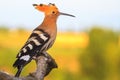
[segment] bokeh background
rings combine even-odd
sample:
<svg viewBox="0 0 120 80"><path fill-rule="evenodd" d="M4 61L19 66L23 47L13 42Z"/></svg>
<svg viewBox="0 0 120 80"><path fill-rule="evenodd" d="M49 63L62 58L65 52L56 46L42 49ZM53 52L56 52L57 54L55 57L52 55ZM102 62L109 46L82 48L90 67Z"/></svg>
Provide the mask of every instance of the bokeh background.
<svg viewBox="0 0 120 80"><path fill-rule="evenodd" d="M1 0L0 3L0 69L1 71L5 71L13 75L14 75L16 71L17 70L12 67L12 65L16 59L17 58L15 58L21 47L22 47L29 36L32 30L36 27L43 21L44 15L44 14L34 9L35 8L31 5L34 3L43 3L48 4L49 2L51 3L55 3L58 7L61 12L64 12L72 14L76 16L76 18L67 17L63 16L60 16L57 22L58 26L58 35L55 43L53 47L48 51L54 58L58 64L58 69L54 69L45 79L46 80L120 80L120 1L118 0L74 0L68 1L70 0L60 0L54 1L56 0L18 0ZM21 75L21 76L25 76L29 73L35 71L36 65L34 61L33 61L25 67Z"/></svg>

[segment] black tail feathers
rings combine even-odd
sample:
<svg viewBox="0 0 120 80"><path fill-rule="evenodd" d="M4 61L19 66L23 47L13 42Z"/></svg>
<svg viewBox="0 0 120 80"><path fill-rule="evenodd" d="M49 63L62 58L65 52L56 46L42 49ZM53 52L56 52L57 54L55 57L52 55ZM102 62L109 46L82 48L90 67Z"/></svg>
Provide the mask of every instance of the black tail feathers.
<svg viewBox="0 0 120 80"><path fill-rule="evenodd" d="M22 66L20 67L19 68L16 74L15 73L15 77L19 77L23 68Z"/></svg>
<svg viewBox="0 0 120 80"><path fill-rule="evenodd" d="M24 66L30 62L32 60L26 61L22 59L20 59L18 58L13 65L13 67L17 68L15 67L17 67L18 70L16 74L15 73L15 77L19 77Z"/></svg>
<svg viewBox="0 0 120 80"><path fill-rule="evenodd" d="M18 70L16 74L15 73L15 77L19 77L23 68L23 60L21 60L17 59L13 65L13 67L17 68L15 67L17 67Z"/></svg>

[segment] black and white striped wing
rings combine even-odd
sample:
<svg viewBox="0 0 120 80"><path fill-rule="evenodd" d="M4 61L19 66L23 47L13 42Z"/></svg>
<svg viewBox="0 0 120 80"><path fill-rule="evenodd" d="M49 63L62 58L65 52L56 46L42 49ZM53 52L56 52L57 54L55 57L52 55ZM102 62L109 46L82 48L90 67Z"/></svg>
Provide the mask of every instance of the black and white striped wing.
<svg viewBox="0 0 120 80"><path fill-rule="evenodd" d="M28 40L25 45L24 45L20 51L17 56L18 59L16 61L13 65L15 67L16 67L27 64L28 63L31 61L33 56L37 56L36 55L44 50L44 52L46 48L42 48L47 46L44 46L48 41L50 37L47 33L42 30L38 29L40 30L37 29L33 31L31 35L28 39Z"/></svg>

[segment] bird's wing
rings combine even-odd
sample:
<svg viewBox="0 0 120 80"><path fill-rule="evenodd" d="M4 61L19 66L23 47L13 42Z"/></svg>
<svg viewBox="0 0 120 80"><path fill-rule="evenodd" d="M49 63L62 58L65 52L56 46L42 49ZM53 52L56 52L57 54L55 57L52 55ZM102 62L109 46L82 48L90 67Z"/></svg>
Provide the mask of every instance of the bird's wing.
<svg viewBox="0 0 120 80"><path fill-rule="evenodd" d="M36 29L32 32L31 36L30 36L25 44L21 49L17 56L17 58L22 59L27 61L27 59L28 61L30 57L31 58L41 51L42 49L43 51L43 44L44 46L46 42L47 43L50 37L47 33L40 29Z"/></svg>
<svg viewBox="0 0 120 80"><path fill-rule="evenodd" d="M46 50L46 47L49 47L45 44L50 44L48 43L50 38L50 37L47 33L40 29L35 29L32 33L30 37L29 37L27 42L25 44L21 49L17 56L17 60L14 62L13 67L17 67L18 69L18 70L15 76L19 76L21 72L22 68L30 62L31 62L31 61L33 57L33 56L37 56L37 54L43 52L40 50Z"/></svg>

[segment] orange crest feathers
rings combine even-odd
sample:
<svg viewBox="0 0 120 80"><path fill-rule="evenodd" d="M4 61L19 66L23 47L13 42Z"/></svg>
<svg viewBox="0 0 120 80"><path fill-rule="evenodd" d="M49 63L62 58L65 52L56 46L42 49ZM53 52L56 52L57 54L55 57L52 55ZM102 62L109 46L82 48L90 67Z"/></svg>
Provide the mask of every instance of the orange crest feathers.
<svg viewBox="0 0 120 80"><path fill-rule="evenodd" d="M53 12L59 12L57 6L56 8L55 4L50 3L47 5L43 4L37 5L38 4L33 4L33 7L34 5L36 9L45 13L46 14L51 14Z"/></svg>

